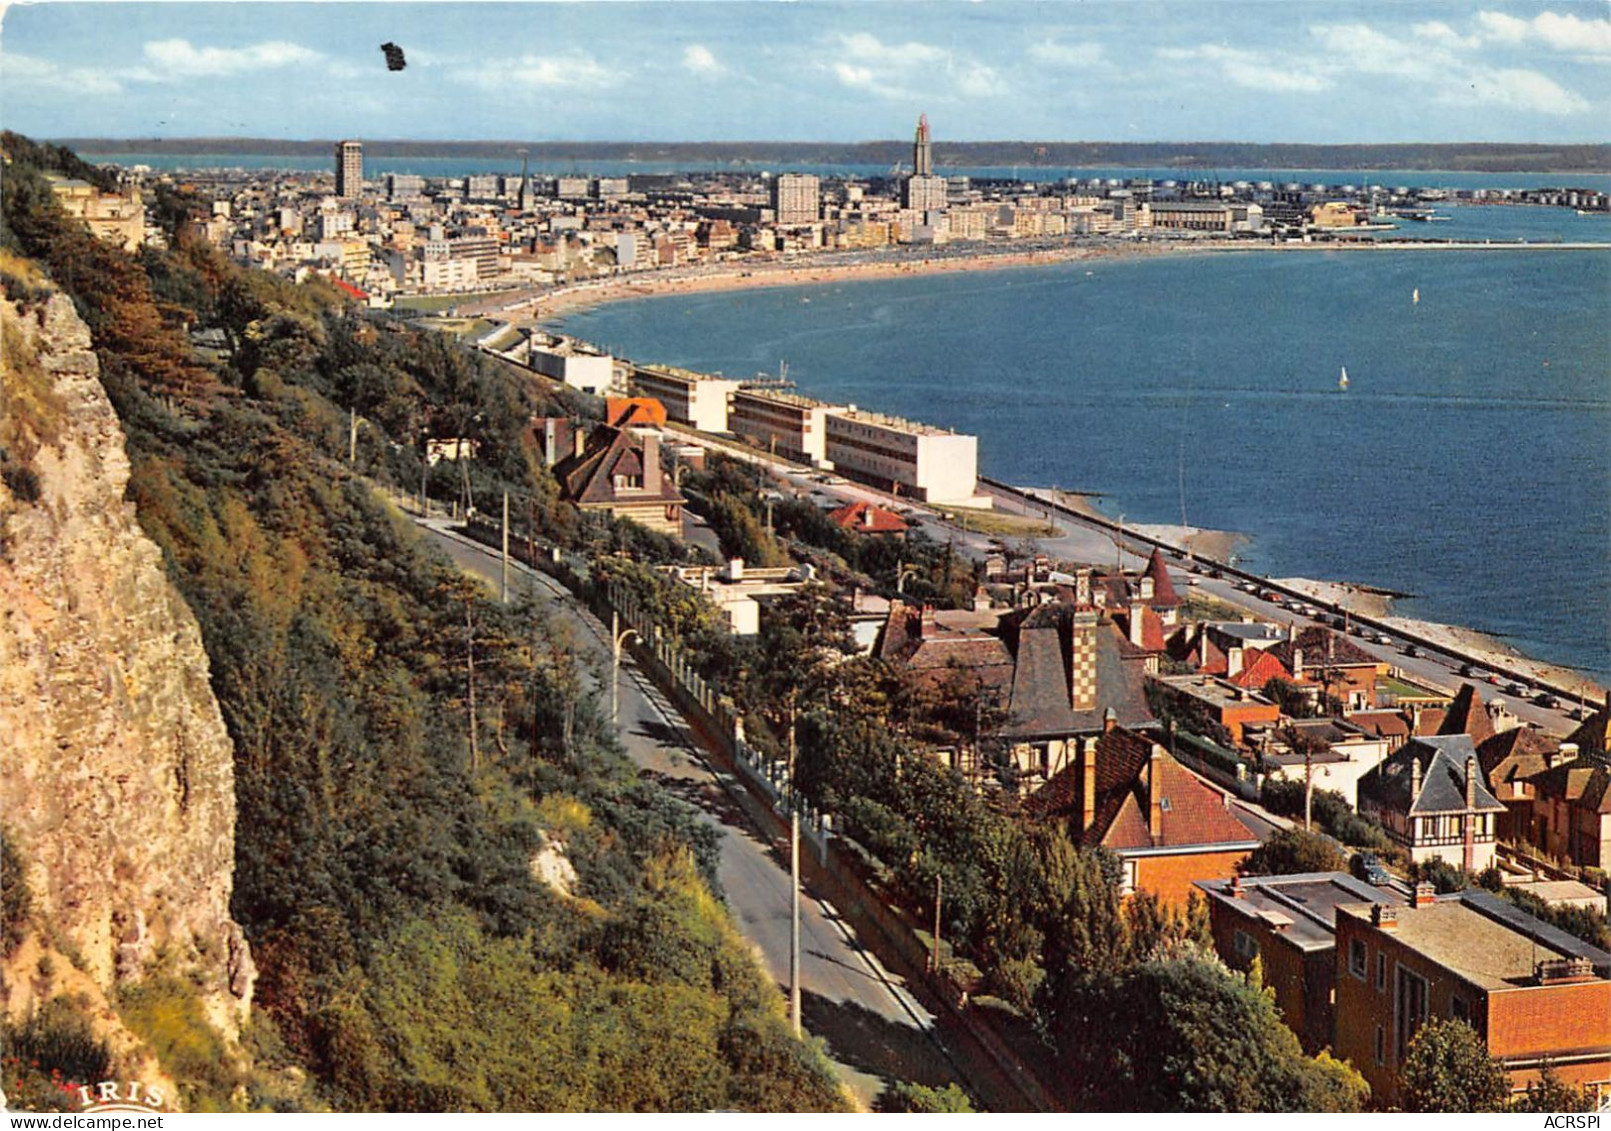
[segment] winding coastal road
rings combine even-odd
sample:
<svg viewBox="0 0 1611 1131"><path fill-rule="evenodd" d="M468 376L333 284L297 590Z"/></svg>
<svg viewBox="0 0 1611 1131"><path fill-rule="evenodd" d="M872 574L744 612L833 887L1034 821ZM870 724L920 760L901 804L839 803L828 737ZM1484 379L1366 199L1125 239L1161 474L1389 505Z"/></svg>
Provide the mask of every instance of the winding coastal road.
<svg viewBox="0 0 1611 1131"><path fill-rule="evenodd" d="M948 1029L897 974L890 972L831 904L813 894L808 882L801 912L803 1013L806 1032L821 1039L842 1080L861 1108L872 1108L889 1081L904 1080L939 1086L955 1081L965 1085L996 1111L1019 1107L993 1067ZM626 751L641 773L691 804L703 822L720 833L719 882L737 924L779 986L787 988L791 918L787 844L775 843L746 809L744 789L711 765L681 716L627 655L621 671L620 738ZM511 586L527 585L607 674L610 660L609 631L553 579L511 561ZM425 537L461 568L497 588L500 568L496 551L454 533L445 520L417 520Z"/></svg>

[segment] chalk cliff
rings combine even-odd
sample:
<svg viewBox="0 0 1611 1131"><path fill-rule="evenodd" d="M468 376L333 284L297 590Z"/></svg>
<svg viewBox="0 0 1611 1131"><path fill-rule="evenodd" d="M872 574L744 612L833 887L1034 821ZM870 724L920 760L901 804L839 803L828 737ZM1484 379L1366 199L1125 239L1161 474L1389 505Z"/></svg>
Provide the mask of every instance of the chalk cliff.
<svg viewBox="0 0 1611 1131"><path fill-rule="evenodd" d="M255 972L241 929L230 917L236 811L231 743L210 687L208 661L195 617L165 574L158 547L143 534L124 492L131 471L123 431L101 383L89 331L63 294L0 303L4 334L0 440L0 823L22 854L33 907L26 941L14 947L0 974L0 1009L17 1016L42 1000L92 983L102 996L158 970L193 980L215 1025L233 1036L249 1008ZM69 957L72 971L38 957L45 952Z"/></svg>

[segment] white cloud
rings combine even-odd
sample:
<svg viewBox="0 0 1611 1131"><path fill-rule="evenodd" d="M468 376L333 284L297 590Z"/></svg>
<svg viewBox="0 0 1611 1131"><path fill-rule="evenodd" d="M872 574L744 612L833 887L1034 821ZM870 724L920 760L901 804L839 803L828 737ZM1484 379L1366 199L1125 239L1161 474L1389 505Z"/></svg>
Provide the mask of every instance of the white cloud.
<svg viewBox="0 0 1611 1131"><path fill-rule="evenodd" d="M715 76L725 73L727 69L716 57L709 48L701 44L690 44L685 49L683 55L683 66L693 73L704 76Z"/></svg>
<svg viewBox="0 0 1611 1131"><path fill-rule="evenodd" d="M1611 19L1586 19L1571 13L1564 14L1546 11L1528 20L1493 11L1481 11L1477 17L1481 34L1489 40L1515 46L1536 43L1560 52L1592 56L1611 56Z"/></svg>
<svg viewBox="0 0 1611 1131"><path fill-rule="evenodd" d="M1534 71L1519 69L1502 69L1491 72L1474 74L1465 93L1476 102L1557 116L1565 116L1586 111L1589 107L1587 100L1561 86L1546 76ZM1456 95L1452 92L1439 100L1456 101Z"/></svg>
<svg viewBox="0 0 1611 1131"><path fill-rule="evenodd" d="M964 96L973 98L996 97L1006 94L1007 88L994 68L974 62L966 62L957 67L953 76L953 81L957 92Z"/></svg>
<svg viewBox="0 0 1611 1131"><path fill-rule="evenodd" d="M1390 75L1434 81L1445 75L1455 62L1447 50L1421 43L1402 42L1362 24L1312 26L1310 31L1328 57L1327 61L1332 66L1361 73Z"/></svg>
<svg viewBox="0 0 1611 1131"><path fill-rule="evenodd" d="M6 80L22 87L33 87L87 94L119 94L124 89L120 81L106 72L85 68L64 68L52 61L22 54L7 53L4 58Z"/></svg>
<svg viewBox="0 0 1611 1131"><path fill-rule="evenodd" d="M1447 48L1468 48L1477 46L1481 41L1480 36L1462 36L1447 23L1435 20L1414 24L1411 29L1412 33L1421 38Z"/></svg>
<svg viewBox="0 0 1611 1131"><path fill-rule="evenodd" d="M1158 51L1159 57L1174 61L1203 60L1216 64L1220 74L1229 81L1244 88L1277 92L1302 93L1326 90L1332 83L1309 68L1274 63L1254 52L1215 45L1204 45L1192 48L1163 48Z"/></svg>
<svg viewBox="0 0 1611 1131"><path fill-rule="evenodd" d="M1047 40L1034 44L1028 53L1037 61L1060 67L1081 68L1105 65L1107 60L1102 45L1094 43L1063 43Z"/></svg>
<svg viewBox="0 0 1611 1131"><path fill-rule="evenodd" d="M914 41L901 44L886 44L870 33L861 32L837 37L844 53L851 58L874 66L901 69L921 64L935 64L947 60L947 52L935 46Z"/></svg>
<svg viewBox="0 0 1611 1131"><path fill-rule="evenodd" d="M582 52L561 56L540 56L529 53L513 59L484 60L453 77L493 91L510 87L599 89L615 85L620 75Z"/></svg>
<svg viewBox="0 0 1611 1131"><path fill-rule="evenodd" d="M143 58L154 70L142 70L138 77L160 79L220 76L314 62L324 58L319 52L285 41L268 41L240 48L196 47L186 39L176 38L144 43Z"/></svg>
<svg viewBox="0 0 1611 1131"><path fill-rule="evenodd" d="M911 92L901 87L885 83L879 73L874 68L843 62L832 64L831 70L843 85L889 99L905 99L911 97Z"/></svg>

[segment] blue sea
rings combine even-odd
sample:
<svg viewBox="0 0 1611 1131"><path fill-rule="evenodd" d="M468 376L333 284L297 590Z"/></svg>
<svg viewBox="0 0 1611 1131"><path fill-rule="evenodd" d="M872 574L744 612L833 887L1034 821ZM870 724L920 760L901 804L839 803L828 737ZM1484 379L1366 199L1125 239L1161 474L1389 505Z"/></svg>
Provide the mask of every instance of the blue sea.
<svg viewBox="0 0 1611 1131"><path fill-rule="evenodd" d="M1530 654L1611 678L1611 251L1265 252L1106 260L1034 268L645 299L570 315L564 329L634 358L738 375L775 370L784 358L801 393L914 417L979 435L981 471L1008 481L1100 492L1105 510L1150 523L1188 522L1251 535L1241 560L1260 572L1369 583L1417 595L1397 606L1403 614L1482 628ZM1552 209L1463 209L1437 236L1607 239L1611 223ZM1337 388L1345 365L1351 388Z"/></svg>

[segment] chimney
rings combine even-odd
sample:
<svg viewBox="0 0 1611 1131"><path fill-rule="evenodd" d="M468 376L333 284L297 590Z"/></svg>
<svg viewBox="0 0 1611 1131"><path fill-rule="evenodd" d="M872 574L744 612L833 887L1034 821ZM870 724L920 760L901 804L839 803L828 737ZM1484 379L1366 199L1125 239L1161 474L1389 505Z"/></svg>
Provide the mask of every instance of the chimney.
<svg viewBox="0 0 1611 1131"><path fill-rule="evenodd" d="M1144 629L1143 614L1146 607L1139 598L1132 598L1129 610L1129 640L1132 645L1139 648L1144 646Z"/></svg>
<svg viewBox="0 0 1611 1131"><path fill-rule="evenodd" d="M1473 756L1468 756L1465 763L1465 805L1467 810L1474 809L1476 804L1476 791L1478 779L1477 772L1477 759Z"/></svg>
<svg viewBox="0 0 1611 1131"><path fill-rule="evenodd" d="M1199 630L1198 643L1198 664L1199 668L1207 667L1208 657L1209 640L1206 629Z"/></svg>
<svg viewBox="0 0 1611 1131"><path fill-rule="evenodd" d="M1292 665L1294 679L1301 681L1303 678L1304 662L1304 653L1302 648L1294 648Z"/></svg>
<svg viewBox="0 0 1611 1131"><path fill-rule="evenodd" d="M1475 834L1476 818L1475 814L1477 775L1477 759L1473 756L1467 756L1465 767L1465 807L1466 811L1462 820L1463 834L1463 867L1466 872L1475 871Z"/></svg>
<svg viewBox="0 0 1611 1131"><path fill-rule="evenodd" d="M1109 706L1103 713L1103 732L1106 733L1114 730L1117 726L1117 714L1113 707Z"/></svg>
<svg viewBox="0 0 1611 1131"><path fill-rule="evenodd" d="M744 573L744 560L739 557L734 557L729 560L727 568L727 579L732 582L742 582Z"/></svg>
<svg viewBox="0 0 1611 1131"><path fill-rule="evenodd" d="M1098 740L1093 737L1085 737L1078 740L1079 744L1078 760L1081 777L1081 795L1082 803L1080 833L1088 832L1094 823L1096 803L1097 755Z"/></svg>
<svg viewBox="0 0 1611 1131"><path fill-rule="evenodd" d="M1412 807L1418 799L1421 791L1422 779L1422 771L1419 757L1412 754L1411 763L1410 803Z"/></svg>
<svg viewBox="0 0 1611 1131"><path fill-rule="evenodd" d="M1097 614L1083 606L1073 617L1071 648L1071 706L1074 711L1093 711L1097 706L1096 637L1098 629Z"/></svg>
<svg viewBox="0 0 1611 1131"><path fill-rule="evenodd" d="M920 636L928 636L933 632L936 626L935 610L932 604L925 603L920 608Z"/></svg>
<svg viewBox="0 0 1611 1131"><path fill-rule="evenodd" d="M1413 907L1418 908L1429 906L1437 902L1436 891L1432 884L1425 882L1416 884L1413 900Z"/></svg>
<svg viewBox="0 0 1611 1131"><path fill-rule="evenodd" d="M1239 899L1245 898L1245 894L1242 882L1242 878L1240 874L1235 874L1232 878L1229 892L1232 898Z"/></svg>
<svg viewBox="0 0 1611 1131"><path fill-rule="evenodd" d="M1149 805L1149 834L1155 845L1160 841L1162 834L1162 800L1161 766L1164 756L1163 747L1153 743L1147 769L1147 790Z"/></svg>
<svg viewBox="0 0 1611 1131"><path fill-rule="evenodd" d="M1579 752L1579 748L1578 744L1570 742L1562 742L1559 747L1558 758L1558 763L1566 763L1574 761L1578 756Z"/></svg>
<svg viewBox="0 0 1611 1131"><path fill-rule="evenodd" d="M1088 567L1076 571L1075 604L1077 608L1082 609L1090 607L1092 603L1091 586L1092 569Z"/></svg>
<svg viewBox="0 0 1611 1131"><path fill-rule="evenodd" d="M868 506L862 511L862 523L864 527L871 528L874 524L874 513L872 507Z"/></svg>
<svg viewBox="0 0 1611 1131"><path fill-rule="evenodd" d="M574 457L579 459L583 454L585 448L586 438L585 430L578 426L573 426L572 436L573 438L573 453Z"/></svg>
<svg viewBox="0 0 1611 1131"><path fill-rule="evenodd" d="M558 429L559 421L555 418L548 418L543 421L544 461L547 466L551 467L558 461Z"/></svg>
<svg viewBox="0 0 1611 1131"><path fill-rule="evenodd" d="M1398 908L1394 904L1372 904L1371 913L1371 924L1384 931L1396 929L1398 914Z"/></svg>
<svg viewBox="0 0 1611 1131"><path fill-rule="evenodd" d="M642 449L643 489L649 492L659 492L662 486L660 458L660 446L658 436L651 430L643 430L636 433Z"/></svg>
<svg viewBox="0 0 1611 1131"><path fill-rule="evenodd" d="M1244 649L1240 646L1234 646L1227 649L1227 678L1241 674L1244 668Z"/></svg>

